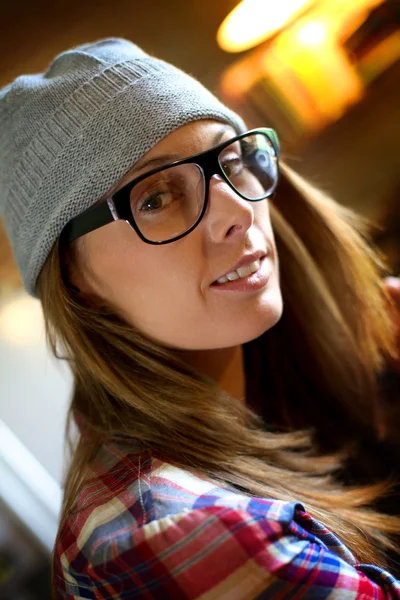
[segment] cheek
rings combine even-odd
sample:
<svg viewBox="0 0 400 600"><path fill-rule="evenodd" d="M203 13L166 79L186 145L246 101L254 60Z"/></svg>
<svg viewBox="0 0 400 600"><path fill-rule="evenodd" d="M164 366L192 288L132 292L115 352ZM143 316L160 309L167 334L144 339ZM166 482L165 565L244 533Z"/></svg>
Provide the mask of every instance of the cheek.
<svg viewBox="0 0 400 600"><path fill-rule="evenodd" d="M271 230L271 225L269 204L268 200L264 200L253 204L254 217L254 221L257 226L264 232L269 233Z"/></svg>
<svg viewBox="0 0 400 600"><path fill-rule="evenodd" d="M203 302L197 291L199 287L194 280L182 271L169 271L167 266L162 266L158 263L158 268L153 270L149 269L145 274L132 274L131 283L125 285L118 301L124 318L144 334L153 339L163 344L180 347L188 331L192 332L196 325L203 317ZM138 286L135 281L141 281Z"/></svg>
<svg viewBox="0 0 400 600"><path fill-rule="evenodd" d="M264 238L269 240L273 246L274 253L275 251L275 238L273 229L271 221L270 210L268 201L263 201L255 206L254 215L254 224L255 226L263 236Z"/></svg>
<svg viewBox="0 0 400 600"><path fill-rule="evenodd" d="M110 302L125 319L144 333L161 341L171 338L172 344L177 323L187 322L201 305L200 283L193 265L192 253L189 248L180 249L177 242L175 248L170 248L139 244L125 248L120 243L118 249L102 255L96 266L96 276L101 282L101 295L105 300Z"/></svg>

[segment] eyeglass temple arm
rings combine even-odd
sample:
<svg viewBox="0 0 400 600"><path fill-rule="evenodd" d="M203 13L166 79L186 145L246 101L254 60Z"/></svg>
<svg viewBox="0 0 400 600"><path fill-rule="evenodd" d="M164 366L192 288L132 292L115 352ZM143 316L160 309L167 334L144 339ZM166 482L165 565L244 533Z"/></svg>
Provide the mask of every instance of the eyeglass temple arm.
<svg viewBox="0 0 400 600"><path fill-rule="evenodd" d="M71 242L81 236L107 224L119 219L113 200L110 197L109 199L91 207L70 221L64 228L62 233L63 241L66 242Z"/></svg>

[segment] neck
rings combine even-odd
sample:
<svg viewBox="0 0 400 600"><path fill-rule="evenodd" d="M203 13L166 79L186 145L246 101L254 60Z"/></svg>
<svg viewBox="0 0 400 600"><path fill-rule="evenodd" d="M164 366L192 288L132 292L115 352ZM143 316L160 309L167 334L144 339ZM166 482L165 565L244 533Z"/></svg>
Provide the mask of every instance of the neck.
<svg viewBox="0 0 400 600"><path fill-rule="evenodd" d="M193 351L185 351L181 353L181 358L189 364L218 383L221 388L244 403L245 401L245 379L243 361L243 349L241 345L235 347L218 349Z"/></svg>

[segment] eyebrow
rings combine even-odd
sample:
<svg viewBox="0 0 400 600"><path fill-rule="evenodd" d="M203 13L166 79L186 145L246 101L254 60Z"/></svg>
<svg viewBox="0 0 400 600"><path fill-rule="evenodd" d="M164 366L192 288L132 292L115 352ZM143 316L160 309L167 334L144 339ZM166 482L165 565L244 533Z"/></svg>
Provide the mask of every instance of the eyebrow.
<svg viewBox="0 0 400 600"><path fill-rule="evenodd" d="M146 167L156 167L160 165L168 163L181 158L181 155L178 153L173 153L169 154L164 154L154 158L148 160L140 164L135 165L131 171L130 176L134 175L138 171L143 169ZM233 128L229 125L225 125L225 126L221 128L212 140L212 145L216 145L222 138L226 132Z"/></svg>

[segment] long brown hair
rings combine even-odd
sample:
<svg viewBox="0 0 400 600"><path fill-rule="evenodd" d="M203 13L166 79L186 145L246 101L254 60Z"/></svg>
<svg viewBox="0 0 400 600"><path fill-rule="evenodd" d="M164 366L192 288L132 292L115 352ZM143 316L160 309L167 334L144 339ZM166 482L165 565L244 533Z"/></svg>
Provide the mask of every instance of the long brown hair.
<svg viewBox="0 0 400 600"><path fill-rule="evenodd" d="M56 243L42 271L38 284L38 293L43 306L49 343L55 355L67 359L74 374L75 387L70 409L69 424L75 415L82 416L85 427L75 445L66 478L60 530L68 517L93 459L104 440L115 433L128 436L145 451L152 449L177 465L204 475L217 482L239 486L245 494L302 502L307 510L338 535L360 561L385 564L384 548L396 549L392 536L400 533L400 518L377 513L368 506L378 497L388 492L391 484L387 481L368 486L343 488L335 480L335 473L340 467L344 450L326 455L315 452L311 432L292 429L301 421L302 410L295 397L285 398L285 387L288 377L302 385L301 393L314 404L314 427L324 418L318 408L326 397L349 418L372 431L379 415L376 380L385 356L394 354L394 331L389 312L390 300L380 280L385 269L384 261L368 241L367 224L351 210L340 205L307 183L286 166L282 164L282 179L277 195L270 202L271 218L278 250L284 309L280 322L258 339L260 362L273 373L263 396L265 405L285 405L286 431L272 430L261 416L225 392L214 382L185 363L172 351L149 340L101 301L85 295L71 285L70 271L75 262L73 246L62 251Z"/></svg>

